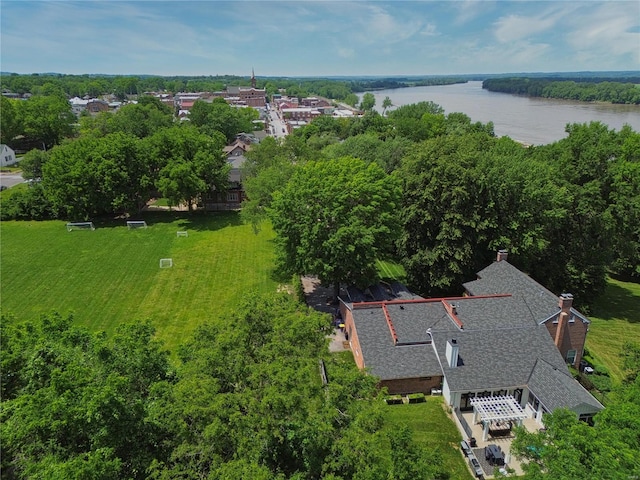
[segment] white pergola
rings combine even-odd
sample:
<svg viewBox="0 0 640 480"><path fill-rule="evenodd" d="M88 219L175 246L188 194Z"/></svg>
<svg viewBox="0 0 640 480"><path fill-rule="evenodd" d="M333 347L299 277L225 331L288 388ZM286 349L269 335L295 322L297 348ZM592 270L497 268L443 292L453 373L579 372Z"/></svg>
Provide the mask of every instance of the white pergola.
<svg viewBox="0 0 640 480"><path fill-rule="evenodd" d="M470 399L470 403L474 408L473 424L477 423L479 417L483 424L483 441L487 441L489 426L491 422L504 422L515 421L519 426L527 416L520 405L512 395L505 396L479 397Z"/></svg>

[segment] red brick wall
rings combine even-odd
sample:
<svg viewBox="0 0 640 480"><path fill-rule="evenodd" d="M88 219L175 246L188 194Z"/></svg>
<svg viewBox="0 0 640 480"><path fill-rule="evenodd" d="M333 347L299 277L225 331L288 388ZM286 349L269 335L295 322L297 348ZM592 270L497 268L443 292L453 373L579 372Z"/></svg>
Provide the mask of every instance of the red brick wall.
<svg viewBox="0 0 640 480"><path fill-rule="evenodd" d="M363 369L365 366L363 357L356 329L355 327L351 310L345 307L343 303L340 308L344 324L345 324L345 330L348 334L352 352L358 368Z"/></svg>
<svg viewBox="0 0 640 480"><path fill-rule="evenodd" d="M578 368L583 352L588 328L588 324L583 323L579 318L576 318L574 322L567 322L564 334L559 349L562 357L566 359L567 352L572 349L576 350L576 357L574 367ZM558 324L549 321L545 324L553 340L555 338L558 326Z"/></svg>
<svg viewBox="0 0 640 480"><path fill-rule="evenodd" d="M380 386L388 389L389 394L400 394L417 393L421 392L426 394L430 394L432 388L440 389L442 384L443 376L432 376L434 377L414 378L404 379L384 380L380 382Z"/></svg>

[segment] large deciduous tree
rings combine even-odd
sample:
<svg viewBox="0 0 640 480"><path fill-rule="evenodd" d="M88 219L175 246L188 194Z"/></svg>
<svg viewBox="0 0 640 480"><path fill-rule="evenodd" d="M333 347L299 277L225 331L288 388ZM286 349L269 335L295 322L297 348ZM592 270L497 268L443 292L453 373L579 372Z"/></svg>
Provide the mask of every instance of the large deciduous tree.
<svg viewBox="0 0 640 480"><path fill-rule="evenodd" d="M12 145L12 140L21 132L22 128L20 124L20 119L18 116L16 102L9 99L3 95L0 97L0 143Z"/></svg>
<svg viewBox="0 0 640 480"><path fill-rule="evenodd" d="M333 286L337 296L341 282L352 283L365 286L376 280L376 260L388 253L396 236L397 228L397 209L400 199L400 189L398 179L387 174L376 164L367 164L361 160L346 157L334 160L310 162L297 169L285 187L275 194L270 213L274 228L278 235L281 265L286 270L298 273L316 274L324 282Z"/></svg>
<svg viewBox="0 0 640 480"><path fill-rule="evenodd" d="M201 100L197 100L194 104L190 112L189 119L191 123L201 129L203 132L212 134L215 131L221 132L226 138L228 142L233 141L237 134L243 132L249 132L253 131L253 120L258 119L259 115L255 109L249 107L237 109L232 107L222 98L216 98L211 104Z"/></svg>
<svg viewBox="0 0 640 480"><path fill-rule="evenodd" d="M49 159L42 167L43 185L55 209L61 215L73 219L87 219L94 215L116 212L133 213L139 211L149 198L153 183L147 160L147 155L142 151L140 142L135 136L115 132L103 138L83 138L55 148L49 154Z"/></svg>
<svg viewBox="0 0 640 480"><path fill-rule="evenodd" d="M77 118L73 115L70 104L63 95L35 95L26 101L14 104L21 127L21 133L26 137L26 141L38 146L43 145L48 149L60 143L63 138L71 136L73 132L73 125Z"/></svg>
<svg viewBox="0 0 640 480"><path fill-rule="evenodd" d="M223 151L225 140L221 133L215 132L210 135L203 134L195 127L188 125L182 125L161 130L145 141L146 148L151 160L151 164L160 170L157 172L158 178L156 184L162 194L169 199L174 206L183 202L188 204L190 210L196 200L215 188L220 191L227 190L229 167L224 156Z"/></svg>
<svg viewBox="0 0 640 480"><path fill-rule="evenodd" d="M367 92L363 94L360 105L360 109L366 111L372 110L374 107L376 102L375 97L372 93L368 92Z"/></svg>

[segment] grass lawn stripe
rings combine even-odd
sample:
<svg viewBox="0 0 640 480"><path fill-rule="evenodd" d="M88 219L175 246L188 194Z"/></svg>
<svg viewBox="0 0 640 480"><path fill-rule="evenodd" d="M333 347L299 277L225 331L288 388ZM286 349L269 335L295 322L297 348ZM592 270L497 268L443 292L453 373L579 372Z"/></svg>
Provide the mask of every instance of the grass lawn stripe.
<svg viewBox="0 0 640 480"><path fill-rule="evenodd" d="M150 226L146 229L128 230L123 221L98 226L95 231L66 231L64 222L1 222L0 233L2 287L0 291L3 311L13 313L20 319L30 319L55 310L63 314L73 312L75 321L97 331L111 332L121 322L150 319L157 328L159 336L171 349L188 337L199 324L228 313L247 292L275 291L276 283L271 277L273 262L273 231L267 226L256 236L250 227L240 224L237 213L187 217L167 212L163 217L144 218ZM174 268L159 269L159 258L173 258ZM176 230L189 230L189 237L176 237Z"/></svg>

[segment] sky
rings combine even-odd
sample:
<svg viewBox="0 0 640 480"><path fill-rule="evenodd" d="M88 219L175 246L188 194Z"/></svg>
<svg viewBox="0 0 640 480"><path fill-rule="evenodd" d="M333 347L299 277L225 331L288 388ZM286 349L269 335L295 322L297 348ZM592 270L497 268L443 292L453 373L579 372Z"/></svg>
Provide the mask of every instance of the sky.
<svg viewBox="0 0 640 480"><path fill-rule="evenodd" d="M640 70L640 1L488 1L355 1L333 0L288 2L276 0L246 1L44 1L0 0L0 71L22 73L194 75L250 75L253 68L257 76L446 75L484 73L603 71Z"/></svg>

